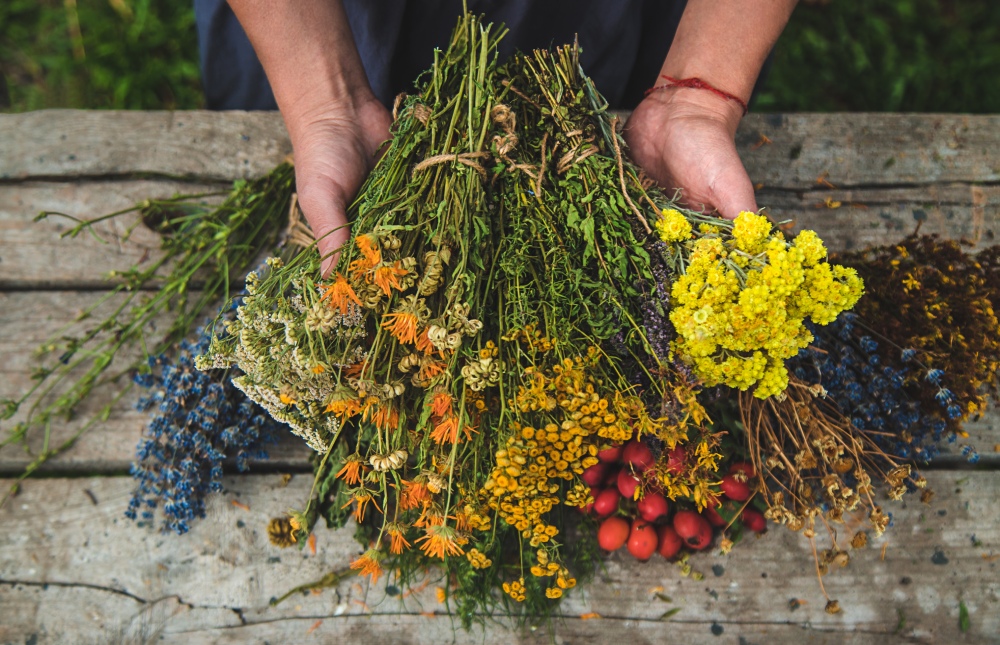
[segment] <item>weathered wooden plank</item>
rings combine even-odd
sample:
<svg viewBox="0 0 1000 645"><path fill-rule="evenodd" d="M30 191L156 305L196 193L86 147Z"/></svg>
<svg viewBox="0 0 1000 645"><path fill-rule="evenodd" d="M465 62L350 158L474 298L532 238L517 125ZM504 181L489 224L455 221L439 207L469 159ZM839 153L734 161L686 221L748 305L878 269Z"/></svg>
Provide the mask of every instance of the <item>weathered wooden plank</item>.
<svg viewBox="0 0 1000 645"><path fill-rule="evenodd" d="M921 224L921 231L970 239L982 246L996 242L1000 217L1000 186L982 182L996 182L996 163L990 155L1000 131L998 117L919 115L761 115L748 119L741 133L742 155L753 178L760 186L758 202L771 208L774 217L818 230L833 250L897 241ZM31 222L39 210L56 210L87 218L122 208L148 197L164 197L179 192L202 192L213 185L143 181L103 181L96 183L30 182L0 186L0 288L64 287L94 288L108 270L125 268L157 247L155 237L142 229L125 245L115 239L134 221L126 218L98 228L112 243L103 245L93 239L59 240L66 221ZM160 173L229 180L246 174L231 165L245 142L236 137L223 144L223 132L242 129L248 122L263 130L281 128L273 115L235 113L182 112L192 135L188 140L160 127L169 120L161 113L124 113L120 130L111 130L108 113L58 111L0 116L0 130L13 127L22 119L52 119L52 150L79 147L99 155L87 163L104 170L47 174L64 177L155 172L154 163L177 164ZM177 147L201 145L210 139L217 142L205 146L221 156L208 175L203 172L203 156L178 153ZM141 149L150 155L147 162L132 155L129 129L142 126L146 136L157 140ZM20 153L17 141L0 154L0 166L29 168L32 159ZM58 135L61 126L79 117L92 127ZM104 168L107 156L122 158L122 167ZM95 148L87 137L98 137L103 128L108 140ZM273 167L270 159L250 174L259 174ZM901 160L897 163L872 162L881 155ZM757 147L762 135L772 142Z"/></svg>
<svg viewBox="0 0 1000 645"><path fill-rule="evenodd" d="M121 299L109 300L96 311L91 321L74 321L78 314L93 304L103 294L93 292L27 291L23 292L0 292L0 390L0 399L18 398L32 386L31 373L40 362L35 349L58 334L78 333L110 313ZM148 419L148 414L134 409L135 402L141 394L139 387L134 389L113 407L110 417L85 433L69 451L55 458L44 468L50 471L94 474L126 471L133 458L135 446ZM96 390L80 408L73 419L54 423L51 432L51 446L61 445L110 402L129 381L126 374L118 384L109 384ZM307 469L310 450L299 440L290 436L288 440L272 446L266 467L270 469ZM19 445L0 446L0 474L19 474L42 448L43 433L37 429L29 437L30 454ZM8 430L25 418L26 408L10 420L0 422L0 438L6 438ZM149 328L149 339L157 338L156 328ZM168 319L164 317L157 321L161 329Z"/></svg>
<svg viewBox="0 0 1000 645"><path fill-rule="evenodd" d="M172 112L47 110L0 116L0 139L4 144L0 160L0 179L101 177L144 174L226 181L263 175L278 163L292 150L280 117L276 112L210 112L206 111Z"/></svg>
<svg viewBox="0 0 1000 645"><path fill-rule="evenodd" d="M80 587L0 585L0 605L19 619L17 623L0 627L0 641L12 643L33 642L42 645L49 643L182 643L186 645L238 645L288 643L297 641L363 643L480 645L484 643L508 643L512 645L544 645L576 642L657 644L713 642L751 644L807 642L811 645L880 645L884 643L935 642L927 635L831 631L795 624L765 624L746 617L712 622L659 621L612 617L590 620L562 617L554 629L529 630L491 622L468 632L440 613L366 616L328 614L281 617L264 622L241 623L239 615L225 608L189 607L172 596L147 605L116 594L104 594ZM967 634L961 643L989 643L989 639Z"/></svg>
<svg viewBox="0 0 1000 645"><path fill-rule="evenodd" d="M484 643L509 643L513 645L547 645L551 643L620 642L642 644L715 641L717 631L720 643L736 642L754 645L769 643L795 643L807 638L810 645L878 645L896 642L934 642L926 638L880 633L829 631L801 625L761 623L746 617L709 623L674 620L670 622L613 617L590 620L562 618L553 630L531 630L493 623L465 632L450 618L439 613L382 615L309 615L284 617L243 625L238 614L227 609L188 606L172 596L147 605L116 594L104 594L80 587L0 585L0 604L21 620L14 624L0 627L0 640L6 642L65 643L183 643L187 645L205 645L286 643L309 639L313 642L420 644L480 645ZM963 642L976 643L990 640L967 635Z"/></svg>
<svg viewBox="0 0 1000 645"><path fill-rule="evenodd" d="M66 219L52 218L39 222L31 221L40 210L60 211L76 217L88 218L126 208L143 199L167 197L182 192L203 192L220 186L142 180L95 182L31 182L0 186L0 288L99 288L107 284L103 278L109 271L128 269L134 262L155 260L159 244L157 236L140 224L127 242L120 239L137 218L128 215L96 225L95 230L105 242L85 234L73 239L60 239L60 235L70 225ZM980 247L1000 242L1000 186L980 186L956 183L913 187L787 191L763 188L758 195L759 204L768 206L775 220L794 220L796 229L811 228L818 230L832 251L896 242L915 230L918 223L922 232L973 241Z"/></svg>
<svg viewBox="0 0 1000 645"><path fill-rule="evenodd" d="M915 232L969 241L976 250L1000 243L1000 186L984 186L962 183L951 183L909 187L810 190L802 191L788 191L763 188L757 195L758 204L768 208L776 221L790 220L794 222L793 230L812 229L818 232L831 251L855 250L872 246L894 243Z"/></svg>
<svg viewBox="0 0 1000 645"><path fill-rule="evenodd" d="M213 501L208 516L186 536L165 535L133 525L120 517L132 483L122 478L34 480L0 514L0 641L20 642L36 634L40 643L96 640L109 635L162 634L168 642L287 642L313 629L326 641L342 634L350 641L377 639L416 643L450 641L454 624L442 615L434 589L447 583L431 575L427 588L403 599L384 578L375 586L348 579L335 590L294 597L273 609L268 600L295 585L345 565L360 552L350 526L338 531L318 530L317 552L276 549L268 544L263 527L268 518L300 502L308 491L308 476L296 477L284 488L276 475L227 478L227 492ZM680 637L702 642L721 629L726 642L857 642L991 642L1000 631L1000 527L995 500L1000 491L1000 474L935 472L928 476L938 495L930 507L913 500L892 506L894 525L883 539L873 540L869 548L852 552L852 564L823 578L828 591L843 607L842 615L828 616L814 574L810 546L801 536L776 527L762 538L740 543L728 557L712 553L696 556L692 564L707 576L701 582L679 576L676 567L657 558L642 564L619 552L610 556L594 584L571 591L553 636L561 643L593 637L598 643L626 637L641 642L674 642ZM456 642L495 642L508 626L503 623L470 633L456 632ZM969 609L969 632L959 632L959 601ZM598 612L605 619L580 621L580 614ZM681 608L668 622L659 619L672 608ZM531 634L518 642L536 642Z"/></svg>
<svg viewBox="0 0 1000 645"><path fill-rule="evenodd" d="M1000 180L1000 161L996 153L1000 139L1000 115L848 113L814 114L753 114L743 120L737 136L739 150L752 180L773 188L802 189L827 181L840 188L960 182L995 182Z"/></svg>
<svg viewBox="0 0 1000 645"><path fill-rule="evenodd" d="M0 179L16 179L124 175L142 173L219 180L260 175L270 169L291 150L280 116L276 113L219 112L133 112L52 110L0 116L0 139L6 142L0 161ZM745 118L738 133L738 145L753 180L767 186L798 189L812 187L820 176L840 187L955 182L995 182L1000 180L1000 165L994 152L1000 144L1000 115L877 114L752 114Z"/></svg>
<svg viewBox="0 0 1000 645"><path fill-rule="evenodd" d="M0 354L4 359L0 364L0 399L18 397L32 385L31 374L38 361L34 349L64 328L71 333L85 328L86 322L74 324L74 318L102 294L93 292L32 291L0 293ZM133 457L135 444L148 417L132 408L140 393L137 389L113 407L110 418L85 434L71 450L53 460L47 467L50 473L115 473L127 469ZM970 435L969 442L978 447L984 464L1000 465L1000 453L993 452L993 446L1000 443L1000 414L994 409L980 420L966 425ZM78 428L106 405L117 392L116 386L110 385L95 392L81 408L75 419L53 426L51 440L57 445L71 436ZM290 436L271 450L267 468L307 469L310 451L296 438ZM19 473L33 458L20 447L12 445L0 448L0 475ZM28 443L34 452L40 449L43 435L37 431ZM0 424L1 436L25 415L21 413L13 419ZM109 301L94 317L108 312L114 303ZM954 464L961 460L942 456L942 464ZM956 445L944 445L945 454L955 454ZM150 330L151 339L156 331Z"/></svg>
<svg viewBox="0 0 1000 645"><path fill-rule="evenodd" d="M131 180L127 181L54 182L34 182L0 185L0 289L21 288L100 288L108 286L105 277L112 270L126 270L137 263L152 262L159 258L160 237L140 222L138 214L127 214L95 224L92 233L84 232L73 238L61 238L62 234L77 224L70 219L54 215L37 222L33 219L42 211L62 213L71 217L86 220L129 208L147 199L160 199L181 195L200 194L229 189L229 184L199 184L170 181Z"/></svg>

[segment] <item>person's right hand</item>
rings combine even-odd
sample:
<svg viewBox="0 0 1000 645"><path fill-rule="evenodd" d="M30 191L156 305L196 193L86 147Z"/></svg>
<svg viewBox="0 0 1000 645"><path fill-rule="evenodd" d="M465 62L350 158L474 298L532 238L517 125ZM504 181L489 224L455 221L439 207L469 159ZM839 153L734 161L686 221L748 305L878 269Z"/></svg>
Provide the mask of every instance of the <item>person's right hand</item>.
<svg viewBox="0 0 1000 645"><path fill-rule="evenodd" d="M350 238L346 211L375 163L381 144L390 138L391 115L382 104L373 98L357 106L329 106L318 112L299 116L289 126L294 152L294 161L299 204L318 242L318 248L323 257L322 272L326 277L336 264L339 250Z"/></svg>

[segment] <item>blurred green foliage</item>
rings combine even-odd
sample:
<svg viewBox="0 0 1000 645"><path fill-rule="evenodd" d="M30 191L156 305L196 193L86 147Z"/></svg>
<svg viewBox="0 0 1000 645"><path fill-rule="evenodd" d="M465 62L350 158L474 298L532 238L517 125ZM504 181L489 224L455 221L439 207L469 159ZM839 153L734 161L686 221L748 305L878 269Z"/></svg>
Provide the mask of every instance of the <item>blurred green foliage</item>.
<svg viewBox="0 0 1000 645"><path fill-rule="evenodd" d="M202 95L199 78L197 41L191 0L0 0L0 111L20 111L47 108L188 109L201 107Z"/></svg>
<svg viewBox="0 0 1000 645"><path fill-rule="evenodd" d="M761 111L875 111L1000 113L1000 1L985 0L801 0L776 47L772 71L754 109Z"/></svg>
<svg viewBox="0 0 1000 645"><path fill-rule="evenodd" d="M891 111L1000 113L1000 2L985 0L802 0L777 46L770 77L754 108L759 111ZM196 38L191 0L0 0L0 110L18 111L54 107L149 109L187 109L201 107Z"/></svg>

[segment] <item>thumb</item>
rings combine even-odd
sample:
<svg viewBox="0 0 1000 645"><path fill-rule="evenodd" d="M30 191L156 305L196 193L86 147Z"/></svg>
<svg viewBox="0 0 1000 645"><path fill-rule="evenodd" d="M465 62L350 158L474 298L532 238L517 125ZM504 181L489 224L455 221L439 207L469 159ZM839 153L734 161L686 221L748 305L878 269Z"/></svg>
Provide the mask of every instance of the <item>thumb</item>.
<svg viewBox="0 0 1000 645"><path fill-rule="evenodd" d="M341 248L350 238L350 230L346 215L346 202L332 184L322 187L312 184L299 193L299 203L317 241L317 246L322 259L322 277L327 277L336 266Z"/></svg>
<svg viewBox="0 0 1000 645"><path fill-rule="evenodd" d="M712 187L712 205L725 219L735 219L740 212L747 211L756 212L758 208L752 183L737 156L736 163L728 165L720 174Z"/></svg>

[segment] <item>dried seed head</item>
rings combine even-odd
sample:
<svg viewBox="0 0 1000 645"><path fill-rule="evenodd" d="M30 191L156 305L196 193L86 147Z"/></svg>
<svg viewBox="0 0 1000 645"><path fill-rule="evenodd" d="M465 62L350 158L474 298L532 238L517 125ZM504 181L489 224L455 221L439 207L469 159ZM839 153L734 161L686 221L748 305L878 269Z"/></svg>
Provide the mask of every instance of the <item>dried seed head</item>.
<svg viewBox="0 0 1000 645"><path fill-rule="evenodd" d="M269 540L271 544L280 548L286 548L295 544L294 530L295 530L289 517L285 516L271 519L267 526L267 532Z"/></svg>

